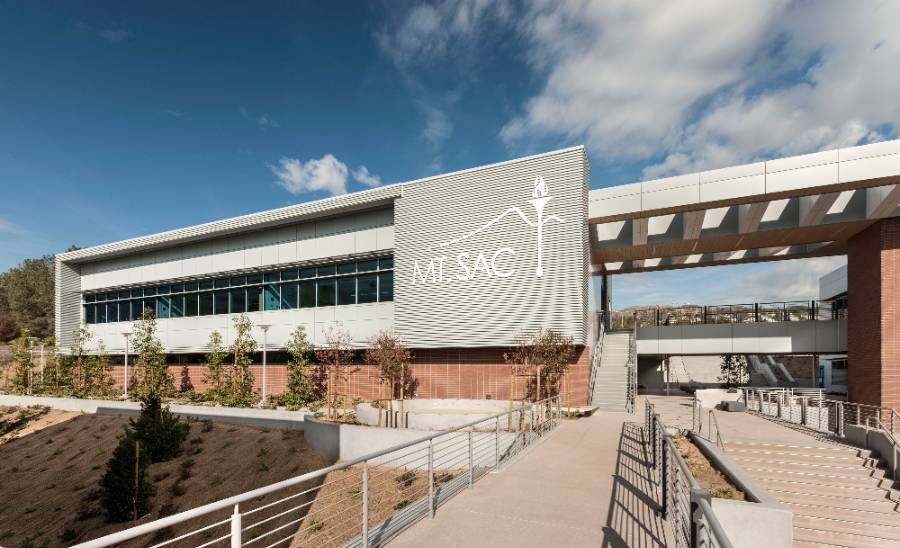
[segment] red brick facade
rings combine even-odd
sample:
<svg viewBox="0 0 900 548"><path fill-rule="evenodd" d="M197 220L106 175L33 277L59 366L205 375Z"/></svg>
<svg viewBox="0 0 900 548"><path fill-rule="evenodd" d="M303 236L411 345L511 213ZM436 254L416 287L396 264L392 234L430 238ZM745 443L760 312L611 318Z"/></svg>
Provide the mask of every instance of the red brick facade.
<svg viewBox="0 0 900 548"><path fill-rule="evenodd" d="M474 349L453 348L420 350L414 351L410 377L417 383L414 397L423 398L461 398L482 399L489 395L493 399L508 399L510 394L510 370L503 358L504 348L490 348ZM587 404L589 376L589 350L585 347L579 347L577 357L570 367L562 385L563 405L583 405ZM356 366L347 383L341 381L339 391L351 398L357 397L367 400L383 397L379 389L380 384L375 366ZM176 387L190 388L196 391L203 391L206 387L203 381L205 365L170 365L169 370L174 377ZM267 392L271 394L281 393L285 388L287 380L285 365L271 364L267 366ZM522 398L526 391L527 378L517 378L516 383L516 398ZM254 365L251 369L255 377L255 388L258 393L261 389L262 373L261 366ZM113 366L113 377L117 387L122 387L123 366ZM133 368L129 367L129 376L133 376Z"/></svg>
<svg viewBox="0 0 900 548"><path fill-rule="evenodd" d="M850 239L848 247L848 333L849 397L850 401L900 409L900 219L894 218L878 222Z"/></svg>

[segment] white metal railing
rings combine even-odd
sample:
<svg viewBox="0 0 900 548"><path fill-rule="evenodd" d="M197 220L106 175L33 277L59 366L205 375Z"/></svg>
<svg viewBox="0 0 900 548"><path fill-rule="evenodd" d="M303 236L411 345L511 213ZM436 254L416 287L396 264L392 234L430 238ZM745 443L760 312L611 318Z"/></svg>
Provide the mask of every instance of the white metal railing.
<svg viewBox="0 0 900 548"><path fill-rule="evenodd" d="M671 526L676 548L696 547L731 548L732 545L711 506L709 491L700 487L681 455L666 427L650 402L645 401L644 441L654 481L660 491L661 515Z"/></svg>
<svg viewBox="0 0 900 548"><path fill-rule="evenodd" d="M601 320L599 323L599 332L596 341L596 345L593 351L592 363L591 367L588 394L590 399L590 403L593 404L594 388L598 371L600 364L605 333L605 323L601 315Z"/></svg>
<svg viewBox="0 0 900 548"><path fill-rule="evenodd" d="M629 413L634 413L637 394L637 376L638 368L637 345L637 324L635 323L632 328L630 336L629 352L627 368L627 378L626 411Z"/></svg>
<svg viewBox="0 0 900 548"><path fill-rule="evenodd" d="M495 470L557 427L561 419L560 399L558 395L444 431L438 432L379 451L134 527L77 545L81 548L114 546L137 538L153 548L168 546L266 546L380 546L426 514L433 517L437 507L490 471Z"/></svg>

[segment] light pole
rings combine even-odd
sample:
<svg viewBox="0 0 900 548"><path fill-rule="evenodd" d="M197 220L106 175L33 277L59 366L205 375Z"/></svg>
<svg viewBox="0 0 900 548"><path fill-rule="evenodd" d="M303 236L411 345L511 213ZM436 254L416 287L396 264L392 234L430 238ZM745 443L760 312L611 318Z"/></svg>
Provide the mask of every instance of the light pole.
<svg viewBox="0 0 900 548"><path fill-rule="evenodd" d="M128 399L128 365L129 343L129 338L132 332L122 332L121 334L125 340L124 367L124 399Z"/></svg>
<svg viewBox="0 0 900 548"><path fill-rule="evenodd" d="M262 396L260 406L265 406L267 403L267 396L266 392L267 384L267 333L271 325L267 324L261 324L257 326L263 331L263 346L262 353L263 351L262 370Z"/></svg>

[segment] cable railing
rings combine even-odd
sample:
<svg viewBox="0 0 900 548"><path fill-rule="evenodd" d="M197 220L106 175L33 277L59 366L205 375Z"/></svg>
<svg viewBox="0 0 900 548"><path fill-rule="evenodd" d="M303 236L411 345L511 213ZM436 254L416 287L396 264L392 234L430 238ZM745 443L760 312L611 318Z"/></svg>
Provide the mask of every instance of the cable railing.
<svg viewBox="0 0 900 548"><path fill-rule="evenodd" d="M644 440L653 473L660 491L661 515L671 526L676 548L694 547L731 548L732 544L712 509L709 491L700 487L681 455L666 427L650 402L645 400Z"/></svg>
<svg viewBox="0 0 900 548"><path fill-rule="evenodd" d="M561 403L558 395L443 431L437 432L350 460L79 544L83 548L96 548L130 543L155 548L167 546L192 546L200 548L211 546L257 546L269 548L280 546L333 546L368 547L381 546L413 523L426 516L433 517L438 507L488 473L497 469L554 430L561 421Z"/></svg>
<svg viewBox="0 0 900 548"><path fill-rule="evenodd" d="M600 366L600 360L602 355L602 351L605 332L605 322L603 316L600 314L600 320L598 323L598 335L596 340L596 344L593 350L592 363L590 374L589 387L588 392L589 398L593 399L594 389L597 373Z"/></svg>
<svg viewBox="0 0 900 548"><path fill-rule="evenodd" d="M677 325L726 324L745 323L824 320L836 319L846 317L846 308L837 307L830 301L786 301L776 302L707 305L659 306L640 307L636 310L618 311L611 312L611 327L618 329L627 329L635 325L639 327L651 327Z"/></svg>
<svg viewBox="0 0 900 548"><path fill-rule="evenodd" d="M637 372L638 368L637 357L637 325L635 324L630 335L629 348L629 353L627 365L627 376L626 411L629 413L634 413L637 393Z"/></svg>

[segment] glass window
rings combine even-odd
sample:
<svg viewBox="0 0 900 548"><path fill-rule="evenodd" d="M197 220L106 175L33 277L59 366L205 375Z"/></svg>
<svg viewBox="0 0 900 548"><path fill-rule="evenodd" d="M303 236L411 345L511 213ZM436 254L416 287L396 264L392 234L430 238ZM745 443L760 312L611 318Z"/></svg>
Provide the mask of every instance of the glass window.
<svg viewBox="0 0 900 548"><path fill-rule="evenodd" d="M394 265L393 257L387 257L379 259L379 268L383 270L386 269L393 269Z"/></svg>
<svg viewBox="0 0 900 548"><path fill-rule="evenodd" d="M117 298L121 300L122 299L128 299L130 296L130 290L120 290L118 293Z"/></svg>
<svg viewBox="0 0 900 548"><path fill-rule="evenodd" d="M148 288L144 288L144 296L155 296L157 291L157 288L153 287L146 287Z"/></svg>
<svg viewBox="0 0 900 548"><path fill-rule="evenodd" d="M247 288L247 311L252 312L261 311L261 297L263 290L263 286L253 286Z"/></svg>
<svg viewBox="0 0 900 548"><path fill-rule="evenodd" d="M212 280L201 280L199 283L199 289L202 290L206 290L213 289L214 287L214 281Z"/></svg>
<svg viewBox="0 0 900 548"><path fill-rule="evenodd" d="M175 284L171 285L171 292L174 293L182 293L184 290L184 285L183 283L181 284Z"/></svg>
<svg viewBox="0 0 900 548"><path fill-rule="evenodd" d="M337 292L337 305L347 305L356 303L356 277L351 276L349 277L338 278L337 283L338 283Z"/></svg>
<svg viewBox="0 0 900 548"><path fill-rule="evenodd" d="M214 282L214 286L216 289L229 287L230 279L228 278L219 278L221 279L216 279Z"/></svg>
<svg viewBox="0 0 900 548"><path fill-rule="evenodd" d="M141 318L143 313L143 299L131 300L132 318L133 320L137 320Z"/></svg>
<svg viewBox="0 0 900 548"><path fill-rule="evenodd" d="M185 300L185 316L190 317L198 315L198 293L187 293L184 298Z"/></svg>
<svg viewBox="0 0 900 548"><path fill-rule="evenodd" d="M230 304L229 313L242 313L246 311L246 288L239 288L230 290Z"/></svg>
<svg viewBox="0 0 900 548"><path fill-rule="evenodd" d="M379 274L379 301L393 301L393 272L385 272Z"/></svg>
<svg viewBox="0 0 900 548"><path fill-rule="evenodd" d="M365 274L357 277L358 283L358 303L367 303L376 302L378 297L377 284L377 274Z"/></svg>
<svg viewBox="0 0 900 548"><path fill-rule="evenodd" d="M300 301L300 308L311 307L316 307L316 283L313 281L299 283Z"/></svg>
<svg viewBox="0 0 900 548"><path fill-rule="evenodd" d="M343 263L337 266L337 270L338 274L350 274L356 272L356 262L350 262L348 263Z"/></svg>
<svg viewBox="0 0 900 548"><path fill-rule="evenodd" d="M120 301L118 304L118 315L119 321L130 321L134 318L131 316L130 305L130 301Z"/></svg>
<svg viewBox="0 0 900 548"><path fill-rule="evenodd" d="M373 260L361 261L357 262L358 271L361 272L372 271L377 270L378 266L378 261L374 259Z"/></svg>
<svg viewBox="0 0 900 548"><path fill-rule="evenodd" d="M335 279L327 279L325 280L318 280L317 285L318 289L317 294L317 306L335 306L336 286Z"/></svg>
<svg viewBox="0 0 900 548"><path fill-rule="evenodd" d="M84 304L84 321L90 324L95 323L95 305L91 304Z"/></svg>
<svg viewBox="0 0 900 548"><path fill-rule="evenodd" d="M131 292L131 297L133 298L137 297L138 298L143 297L144 293L144 289L142 288L138 288L140 289L132 289Z"/></svg>
<svg viewBox="0 0 900 548"><path fill-rule="evenodd" d="M99 293L95 295L95 300L98 302L107 300L106 299L106 294L104 293Z"/></svg>
<svg viewBox="0 0 900 548"><path fill-rule="evenodd" d="M336 274L336 266L333 264L329 265L319 266L317 270L317 276L328 276Z"/></svg>
<svg viewBox="0 0 900 548"><path fill-rule="evenodd" d="M264 301L264 310L279 310L280 306L280 295L279 286L275 284L270 284L265 286Z"/></svg>
<svg viewBox="0 0 900 548"><path fill-rule="evenodd" d="M244 276L235 276L237 277L232 277L230 280L230 285L233 286L241 286L246 284L246 277Z"/></svg>
<svg viewBox="0 0 900 548"><path fill-rule="evenodd" d="M166 285L167 286L161 286L157 287L157 294L160 295L169 294L170 292L170 286Z"/></svg>
<svg viewBox="0 0 900 548"><path fill-rule="evenodd" d="M206 315L212 315L214 312L214 305L213 292L201 292L198 297L199 303L199 315L205 316Z"/></svg>
<svg viewBox="0 0 900 548"><path fill-rule="evenodd" d="M314 267L304 268L299 270L299 276L301 279L312 278L316 276L317 269Z"/></svg>
<svg viewBox="0 0 900 548"><path fill-rule="evenodd" d="M91 303L95 302L96 297L92 294L85 294L83 300L84 298L84 302L89 303Z"/></svg>
<svg viewBox="0 0 900 548"><path fill-rule="evenodd" d="M260 274L256 274L254 275L248 275L246 278L246 284L252 285L253 284L258 284L262 283L264 277Z"/></svg>
<svg viewBox="0 0 900 548"><path fill-rule="evenodd" d="M110 292L106 293L106 300L116 300L117 298L117 292Z"/></svg>
<svg viewBox="0 0 900 548"><path fill-rule="evenodd" d="M280 273L278 272L272 272L264 274L264 281L267 283L275 282L279 282L280 280Z"/></svg>
<svg viewBox="0 0 900 548"><path fill-rule="evenodd" d="M171 300L171 306L170 317L175 318L179 318L184 316L184 295L178 294L180 295L174 295L170 298Z"/></svg>
<svg viewBox="0 0 900 548"><path fill-rule="evenodd" d="M284 281L294 280L298 279L298 271L296 270L281 271L281 280Z"/></svg>
<svg viewBox="0 0 900 548"><path fill-rule="evenodd" d="M214 291L214 314L227 314L228 310L229 292L227 291Z"/></svg>
<svg viewBox="0 0 900 548"><path fill-rule="evenodd" d="M170 312L171 302L169 296L158 296L156 302L156 317L159 319L165 319L170 317Z"/></svg>
<svg viewBox="0 0 900 548"><path fill-rule="evenodd" d="M106 323L107 319L106 308L106 304L97 304L96 307L96 323Z"/></svg>
<svg viewBox="0 0 900 548"><path fill-rule="evenodd" d="M199 283L195 281L196 282L185 282L184 287L185 291L197 291L199 288Z"/></svg>
<svg viewBox="0 0 900 548"><path fill-rule="evenodd" d="M297 308L298 304L298 285L295 281L294 283L284 283L280 286L281 298L281 309L290 309Z"/></svg>
<svg viewBox="0 0 900 548"><path fill-rule="evenodd" d="M107 310L107 322L118 322L118 306L116 302L110 302L106 304Z"/></svg>

